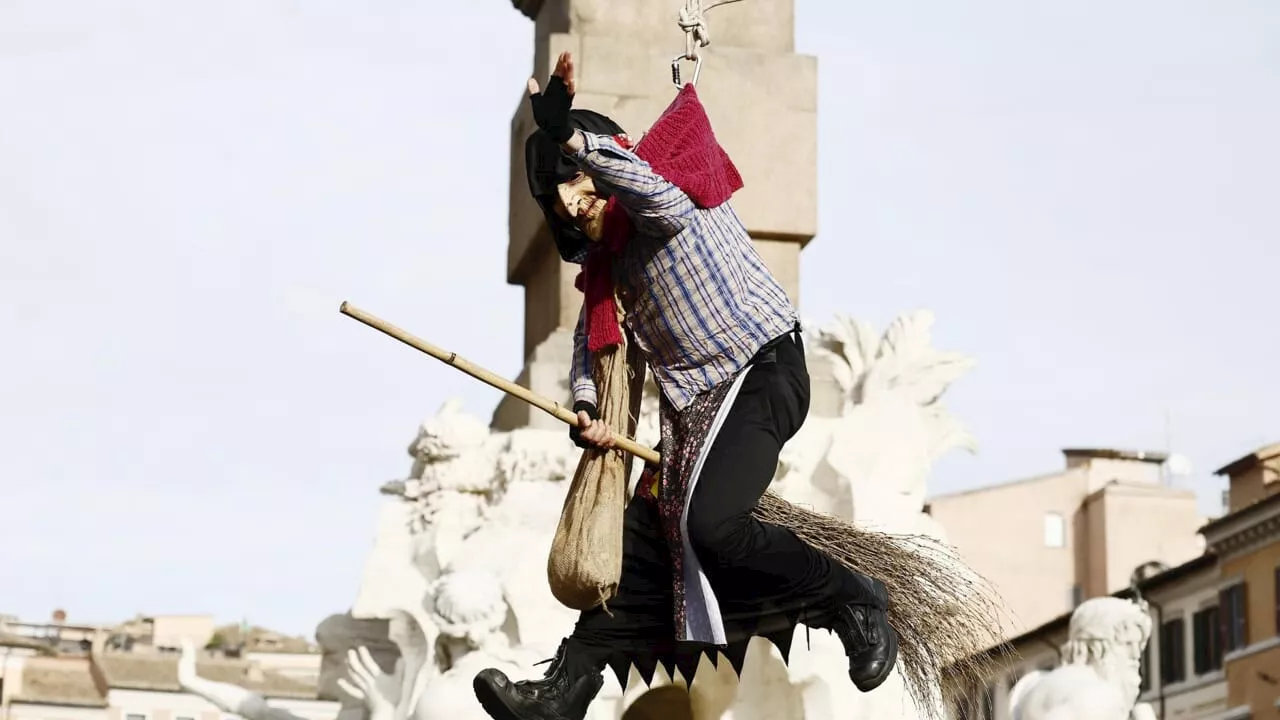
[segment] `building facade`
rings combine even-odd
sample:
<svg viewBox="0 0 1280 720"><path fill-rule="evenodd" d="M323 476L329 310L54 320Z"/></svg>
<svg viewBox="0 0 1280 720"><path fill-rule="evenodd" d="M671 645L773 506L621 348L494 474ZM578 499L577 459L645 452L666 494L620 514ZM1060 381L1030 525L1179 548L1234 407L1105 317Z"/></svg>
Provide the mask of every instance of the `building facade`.
<svg viewBox="0 0 1280 720"><path fill-rule="evenodd" d="M1153 631L1144 656L1140 702L1149 703L1160 720L1280 720L1280 443L1239 458L1216 472L1229 478L1228 513L1198 528L1207 552L1171 569L1159 561L1140 564L1129 573L1142 597L1148 602ZM1000 657L1003 663L984 687L974 688L956 720L1012 720L1009 695L1015 683L1029 672L1054 668L1059 662L1059 649L1066 640L1071 615L1068 611L1008 641L1014 652ZM1138 527L1165 526L1165 521L1145 513ZM1132 598L1132 587L1109 594ZM1051 504L1056 498L1047 497L1032 512Z"/></svg>
<svg viewBox="0 0 1280 720"><path fill-rule="evenodd" d="M297 638L287 638L260 628L216 627L208 616L168 616L142 617L116 624L68 624L60 611L50 623L24 623L10 617L0 624L0 720L231 720L235 718L202 698L185 692L178 682L178 650L186 639L204 648L197 661L197 673L205 679L239 686L261 695L271 706L283 709L305 720L335 720L340 703L319 699L317 685L321 657L318 650L306 651L312 644Z"/></svg>
<svg viewBox="0 0 1280 720"><path fill-rule="evenodd" d="M1203 553L1203 542L1196 532L1203 523L1193 491L1170 487L1162 481L1164 454L1111 450L1066 449L1066 467L1060 472L930 499L926 509L946 530L948 541L957 548L968 564L993 584L1007 605L1006 637L1016 637L1069 612L1085 599L1108 595L1128 586L1133 569L1152 560L1175 567ZM1144 517L1143 523L1131 522L1134 515Z"/></svg>
<svg viewBox="0 0 1280 720"><path fill-rule="evenodd" d="M1228 503L1229 513L1206 526L1202 531L1209 546L1219 557L1219 587L1221 611L1219 626L1225 653L1223 661L1228 691L1226 719L1280 720L1280 444L1273 444L1232 462L1217 472L1229 478Z"/></svg>

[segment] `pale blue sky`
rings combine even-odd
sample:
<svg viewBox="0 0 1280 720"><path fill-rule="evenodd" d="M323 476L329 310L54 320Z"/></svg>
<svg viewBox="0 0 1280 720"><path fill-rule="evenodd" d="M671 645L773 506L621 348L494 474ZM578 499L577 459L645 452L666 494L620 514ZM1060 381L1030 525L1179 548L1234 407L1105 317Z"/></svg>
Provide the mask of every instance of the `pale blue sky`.
<svg viewBox="0 0 1280 720"><path fill-rule="evenodd" d="M303 633L350 604L373 532L379 485L408 471L406 448L418 423L453 395L487 418L497 393L336 313L346 299L512 377L521 368L522 291L504 283L509 122L531 67L531 25L503 0L61 2L10 0L0 3L0 332L0 570L0 611L37 619L62 606L73 620L110 620L136 613L210 612ZM1280 435L1276 272L1280 251L1280 4L1267 0L873 2L798 0L797 50L820 57L820 234L802 257L803 312L819 320L843 311L882 326L899 312L925 306L937 312L937 345L976 356L980 365L949 394L949 404L982 442L979 455L951 457L939 465L931 490L947 492L1058 469L1062 446L1097 445L1164 449L1166 411L1171 413L1173 448L1189 456L1208 511L1223 487L1211 470Z"/></svg>

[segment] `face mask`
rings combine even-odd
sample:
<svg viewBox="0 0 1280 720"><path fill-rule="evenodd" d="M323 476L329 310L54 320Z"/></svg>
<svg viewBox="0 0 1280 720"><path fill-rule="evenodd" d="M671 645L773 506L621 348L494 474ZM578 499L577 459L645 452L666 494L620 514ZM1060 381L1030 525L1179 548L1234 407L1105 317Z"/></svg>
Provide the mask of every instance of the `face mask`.
<svg viewBox="0 0 1280 720"><path fill-rule="evenodd" d="M569 181L557 186L557 195L556 212L580 230L593 242L598 242L603 234L605 200L597 193L592 178L582 173Z"/></svg>

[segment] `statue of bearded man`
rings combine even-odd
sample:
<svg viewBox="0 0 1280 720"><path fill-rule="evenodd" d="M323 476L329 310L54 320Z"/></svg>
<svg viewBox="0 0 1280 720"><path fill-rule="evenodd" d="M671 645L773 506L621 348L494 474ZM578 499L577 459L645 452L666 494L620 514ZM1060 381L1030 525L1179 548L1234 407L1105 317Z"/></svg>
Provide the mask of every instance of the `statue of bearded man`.
<svg viewBox="0 0 1280 720"><path fill-rule="evenodd" d="M1069 638L1062 648L1063 663L1053 671L1031 673L1019 680L1010 693L1013 720L1134 720L1148 716L1148 705L1135 705L1141 688L1141 658L1150 636L1152 624L1145 601L1133 602L1113 597L1100 597L1083 602L1074 612L1070 620Z"/></svg>

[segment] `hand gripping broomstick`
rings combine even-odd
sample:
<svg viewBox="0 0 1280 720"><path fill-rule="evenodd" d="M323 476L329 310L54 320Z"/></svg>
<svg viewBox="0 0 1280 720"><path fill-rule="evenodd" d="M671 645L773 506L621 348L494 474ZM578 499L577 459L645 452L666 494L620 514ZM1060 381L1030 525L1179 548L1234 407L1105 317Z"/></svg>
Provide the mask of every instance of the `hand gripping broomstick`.
<svg viewBox="0 0 1280 720"><path fill-rule="evenodd" d="M572 426L578 425L577 415L559 403L539 395L516 383L503 378L460 357L456 353L443 350L383 320L354 307L347 302L342 302L340 312L441 361L483 382L546 412L556 418ZM654 450L625 437L615 437L615 448L628 452L653 465L660 464L660 455Z"/></svg>

